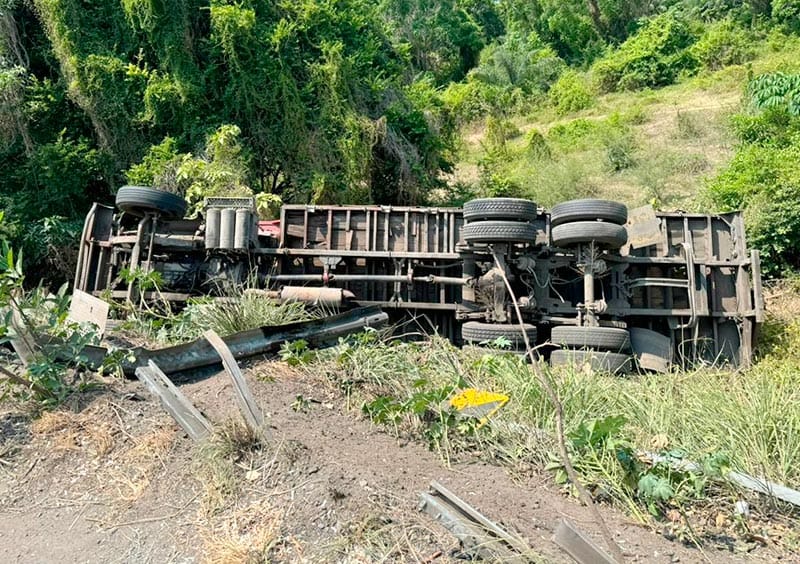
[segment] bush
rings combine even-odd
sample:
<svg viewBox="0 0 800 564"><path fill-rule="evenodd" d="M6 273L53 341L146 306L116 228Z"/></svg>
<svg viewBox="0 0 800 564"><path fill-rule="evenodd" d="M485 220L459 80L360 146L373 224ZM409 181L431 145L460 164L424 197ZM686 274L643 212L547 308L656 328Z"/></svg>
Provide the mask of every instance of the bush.
<svg viewBox="0 0 800 564"><path fill-rule="evenodd" d="M772 5L772 16L773 20L782 25L788 31L792 33L796 33L800 32L800 1L796 0L773 0Z"/></svg>
<svg viewBox="0 0 800 564"><path fill-rule="evenodd" d="M558 124L551 128L547 136L548 140L563 149L568 150L587 148L595 144L596 139L601 129L601 124L599 121L580 118L564 123Z"/></svg>
<svg viewBox="0 0 800 564"><path fill-rule="evenodd" d="M521 133L518 127L510 120L490 116L486 119L485 138L485 147L488 153L506 154L507 149L507 142L512 139L519 137Z"/></svg>
<svg viewBox="0 0 800 564"><path fill-rule="evenodd" d="M477 81L465 81L467 82L450 83L442 93L442 99L445 107L457 124L465 124L478 120L491 111L489 101L492 97L485 92L492 87Z"/></svg>
<svg viewBox="0 0 800 564"><path fill-rule="evenodd" d="M551 158L551 150L544 135L536 128L530 130L526 136L526 147L529 155L536 159L547 159Z"/></svg>
<svg viewBox="0 0 800 564"><path fill-rule="evenodd" d="M711 70L717 70L725 66L743 63L755 57L755 51L752 45L752 38L749 33L730 19L726 19L712 24L708 27L697 43L690 48L691 55L704 67Z"/></svg>
<svg viewBox="0 0 800 564"><path fill-rule="evenodd" d="M707 184L706 194L715 207L725 210L744 209L749 245L761 251L763 273L769 277L777 276L789 271L797 271L800 267L800 140L794 144L784 148L766 145L747 144L740 148L729 166Z"/></svg>
<svg viewBox="0 0 800 564"><path fill-rule="evenodd" d="M762 261L762 270L767 277L784 276L797 272L800 268L800 185L795 175L792 180L783 177L771 191L758 193L749 201L745 216L749 246L760 250ZM800 157L800 150L795 149L792 156L796 159ZM800 172L795 165L795 173Z"/></svg>
<svg viewBox="0 0 800 564"><path fill-rule="evenodd" d="M594 64L592 68L601 91L614 91L663 86L673 83L681 72L692 71L698 64L688 49L695 40L695 34L688 23L673 12L668 12L650 19L638 32L623 43L619 48L608 51L605 56Z"/></svg>
<svg viewBox="0 0 800 564"><path fill-rule="evenodd" d="M594 96L581 76L576 72L571 70L562 74L553 86L549 92L549 98L550 102L555 108L557 114L563 115L591 107L594 101Z"/></svg>
<svg viewBox="0 0 800 564"><path fill-rule="evenodd" d="M611 135L605 140L606 154L607 165L612 172L618 172L630 168L635 165L635 159L634 154L637 147L632 135L624 133L623 134Z"/></svg>

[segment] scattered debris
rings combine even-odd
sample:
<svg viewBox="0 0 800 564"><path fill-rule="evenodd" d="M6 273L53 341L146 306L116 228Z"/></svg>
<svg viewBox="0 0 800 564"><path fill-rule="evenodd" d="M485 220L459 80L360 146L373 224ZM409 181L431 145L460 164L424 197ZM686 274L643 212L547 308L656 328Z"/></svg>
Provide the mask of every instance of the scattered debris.
<svg viewBox="0 0 800 564"><path fill-rule="evenodd" d="M106 301L91 295L76 288L72 295L68 317L72 321L79 323L89 323L97 327L98 335L102 336L106 330L110 305Z"/></svg>
<svg viewBox="0 0 800 564"><path fill-rule="evenodd" d="M388 315L377 306L368 306L323 318L277 326L267 326L226 336L223 340L230 351L234 359L238 360L260 354L277 351L283 343L304 339L310 347L320 347L335 344L339 337L371 327L380 327L388 321ZM162 367L165 373L171 374L221 363L220 356L211 344L204 338L189 343L153 351L142 348L133 350L134 362L123 361L122 366L124 373L128 376L133 376L138 367L145 366L151 359Z"/></svg>
<svg viewBox="0 0 800 564"><path fill-rule="evenodd" d="M436 481L431 481L431 492L420 492L420 508L439 522L459 539L465 552L490 561L498 560L507 563L525 563L531 561L532 550L523 539L506 531L503 527L492 521Z"/></svg>
<svg viewBox="0 0 800 564"><path fill-rule="evenodd" d="M587 536L569 521L563 518L559 523L553 535L553 541L573 558L578 564L616 564L616 561L607 554L599 547Z"/></svg>
<svg viewBox="0 0 800 564"><path fill-rule="evenodd" d="M169 379L153 361L149 361L148 366L137 368L135 372L137 378L144 383L153 394L158 396L165 408L191 438L195 441L201 441L213 432L211 424Z"/></svg>
<svg viewBox="0 0 800 564"><path fill-rule="evenodd" d="M470 417L479 420L478 429L486 424L490 418L504 406L509 401L509 397L503 394L470 388L463 390L454 396L449 401L449 405L457 411L462 417Z"/></svg>
<svg viewBox="0 0 800 564"><path fill-rule="evenodd" d="M264 427L264 417L249 389L243 375L230 350L220 336L212 330L208 330L203 336L212 345L222 359L223 366L233 382L237 403L247 425L251 430L259 436L264 436L269 433Z"/></svg>
<svg viewBox="0 0 800 564"><path fill-rule="evenodd" d="M731 471L725 475L725 478L746 489L769 496L800 507L800 491L770 481L762 477L755 477L741 472ZM677 470L689 472L702 473L702 467L695 462L683 460L677 460L673 458L652 453L646 452L639 455L644 459L653 463L664 463L668 464Z"/></svg>

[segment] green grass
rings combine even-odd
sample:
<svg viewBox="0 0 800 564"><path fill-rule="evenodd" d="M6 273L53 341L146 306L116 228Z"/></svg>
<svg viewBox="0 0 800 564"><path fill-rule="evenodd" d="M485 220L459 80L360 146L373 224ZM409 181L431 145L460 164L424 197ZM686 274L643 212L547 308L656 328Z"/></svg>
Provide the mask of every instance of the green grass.
<svg viewBox="0 0 800 564"><path fill-rule="evenodd" d="M190 341L201 337L204 332L210 329L223 336L263 326L280 325L312 319L317 313L309 309L303 304L295 302L279 303L258 293L252 293L240 288L231 290L230 294L223 298L199 298L187 304L186 308L176 314L168 313L161 315L152 310L130 312L122 328L137 336L158 344L176 344Z"/></svg>
<svg viewBox="0 0 800 564"><path fill-rule="evenodd" d="M675 491L654 510L652 501L637 488L635 477L662 470L639 464L639 474L630 474L614 449L623 444L634 452L660 453L700 463L706 468L727 467L797 488L800 483L800 337L800 294L791 289L774 307L782 315L773 315L766 328L760 359L751 369L736 371L717 369L617 377L568 368L552 370L544 366L564 406L565 429L569 434L610 417L623 416L625 424L610 443L586 448L571 446L573 461L580 475L597 497L613 503L645 523L653 512L662 520L670 508L698 513L690 534L716 534L708 524L719 511L732 516L733 502L743 497L750 500L752 511L760 519L797 524L790 508L776 509L771 501L737 489L714 471L692 475L666 472ZM467 453L507 466L513 472L538 472L556 459L554 410L531 368L513 354L474 348L457 349L438 337L419 343L390 342L369 334L320 355L311 368L317 375L321 370L347 397L348 405L399 436L424 440L448 462ZM447 407L446 398L467 386L507 394L510 401L482 428L459 418ZM731 520L729 534L739 525Z"/></svg>

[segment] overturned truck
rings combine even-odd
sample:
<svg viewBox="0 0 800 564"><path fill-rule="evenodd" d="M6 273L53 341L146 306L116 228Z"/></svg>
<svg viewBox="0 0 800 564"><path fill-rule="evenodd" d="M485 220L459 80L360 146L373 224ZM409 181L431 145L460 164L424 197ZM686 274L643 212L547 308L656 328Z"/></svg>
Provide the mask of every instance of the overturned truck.
<svg viewBox="0 0 800 564"><path fill-rule="evenodd" d="M259 286L270 299L305 301L334 308L374 304L397 316L414 317L456 342L476 344L501 338L513 348L523 348L523 333L553 365L575 362L611 372L626 372L633 369L666 370L672 365L727 364L746 367L751 361L757 328L764 314L758 251L747 249L742 215L736 212L716 215L656 212L649 206L630 211L618 202L588 199L563 202L546 211L525 199L497 198L471 200L461 208L285 205L278 221L259 221L252 198L209 198L198 219L185 219L186 202L178 196L143 187L123 187L117 194L116 209L95 203L85 220L75 281L76 289L111 299L162 299L181 303L193 296L223 293L233 285ZM136 283L157 272L158 289Z"/></svg>

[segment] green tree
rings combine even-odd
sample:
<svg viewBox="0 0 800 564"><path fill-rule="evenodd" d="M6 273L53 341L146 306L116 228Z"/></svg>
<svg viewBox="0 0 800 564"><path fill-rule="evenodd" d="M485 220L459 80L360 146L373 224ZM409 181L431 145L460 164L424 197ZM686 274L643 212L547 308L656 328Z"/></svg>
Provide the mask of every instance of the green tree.
<svg viewBox="0 0 800 564"><path fill-rule="evenodd" d="M380 11L388 19L396 37L408 51L414 68L420 71L432 73L439 84L454 80L461 80L471 68L475 66L480 52L484 45L484 31L471 12L484 17L489 25L496 26L498 22L493 21L485 3L472 1L470 6L462 6L455 0L382 0ZM489 33L497 33L496 28Z"/></svg>

